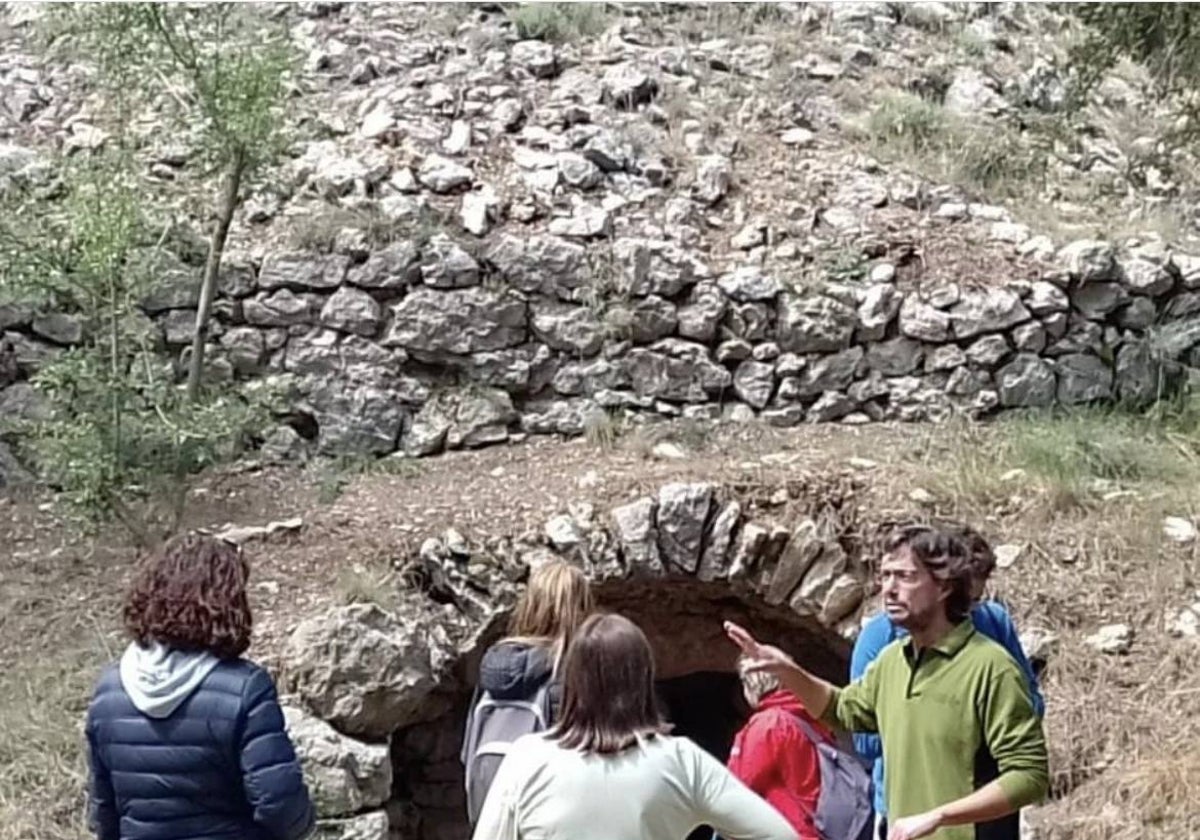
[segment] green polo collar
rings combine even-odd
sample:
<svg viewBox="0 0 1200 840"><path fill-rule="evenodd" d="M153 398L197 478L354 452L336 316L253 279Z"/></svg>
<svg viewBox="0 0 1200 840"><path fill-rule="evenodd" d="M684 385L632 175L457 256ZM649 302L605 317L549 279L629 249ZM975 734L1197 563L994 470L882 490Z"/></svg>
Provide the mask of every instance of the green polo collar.
<svg viewBox="0 0 1200 840"><path fill-rule="evenodd" d="M967 643L976 632L972 621L969 617L957 625L949 632L929 648L949 658L953 658ZM906 653L910 659L915 655L915 645L910 634L904 642Z"/></svg>

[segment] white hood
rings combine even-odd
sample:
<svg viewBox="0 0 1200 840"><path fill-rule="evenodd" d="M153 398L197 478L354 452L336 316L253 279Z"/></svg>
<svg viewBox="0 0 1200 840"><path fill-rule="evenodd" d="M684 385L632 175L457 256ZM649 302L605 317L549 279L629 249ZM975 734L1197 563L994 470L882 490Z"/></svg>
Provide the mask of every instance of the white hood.
<svg viewBox="0 0 1200 840"><path fill-rule="evenodd" d="M136 708L151 718L168 718L199 685L220 660L208 652L188 652L173 650L159 643L144 648L132 642L121 657L119 671L121 683Z"/></svg>

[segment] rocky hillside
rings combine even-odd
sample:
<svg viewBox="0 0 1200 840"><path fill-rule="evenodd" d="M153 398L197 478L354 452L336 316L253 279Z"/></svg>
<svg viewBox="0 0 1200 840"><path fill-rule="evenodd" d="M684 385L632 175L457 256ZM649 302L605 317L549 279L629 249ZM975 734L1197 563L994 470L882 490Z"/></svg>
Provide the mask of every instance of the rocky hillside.
<svg viewBox="0 0 1200 840"><path fill-rule="evenodd" d="M287 456L315 445L325 451L428 453L539 432L578 434L630 413L764 419L779 425L828 420L933 419L1018 406L1153 397L1164 390L1200 335L1193 321L1200 265L1192 255L1190 155L1165 143L1166 114L1133 66L1107 79L1086 107L1070 109L1071 76L1062 66L1074 25L1042 8L1011 4L606 6L409 6L316 3L276 8L305 57L288 106L296 131L290 158L253 188L234 224L212 348L218 376L285 380L289 422L268 435L268 452ZM57 153L84 154L107 143L87 66L51 62L38 50L38 6L7 8L0 31L7 48L0 62L0 175L24 182L50 178ZM67 314L0 307L5 344L0 414L37 416L37 395L23 382L46 357L79 340L85 327ZM175 357L190 338L207 216L187 216L158 291L141 303ZM184 136L161 131L151 111L136 123L147 180L191 207L201 166Z"/></svg>

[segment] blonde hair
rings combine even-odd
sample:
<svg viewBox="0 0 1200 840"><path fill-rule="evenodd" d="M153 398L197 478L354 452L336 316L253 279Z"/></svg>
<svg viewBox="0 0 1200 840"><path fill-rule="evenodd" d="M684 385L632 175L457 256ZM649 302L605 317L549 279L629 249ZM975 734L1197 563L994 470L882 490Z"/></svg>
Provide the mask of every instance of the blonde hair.
<svg viewBox="0 0 1200 840"><path fill-rule="evenodd" d="M766 695L780 688L780 683L777 677L764 671L755 671L747 670L752 660L740 655L737 661L737 668L747 699L756 707Z"/></svg>
<svg viewBox="0 0 1200 840"><path fill-rule="evenodd" d="M511 620L509 640L552 647L556 667L575 633L595 607L589 581L581 569L562 561L554 561L539 567L532 572Z"/></svg>

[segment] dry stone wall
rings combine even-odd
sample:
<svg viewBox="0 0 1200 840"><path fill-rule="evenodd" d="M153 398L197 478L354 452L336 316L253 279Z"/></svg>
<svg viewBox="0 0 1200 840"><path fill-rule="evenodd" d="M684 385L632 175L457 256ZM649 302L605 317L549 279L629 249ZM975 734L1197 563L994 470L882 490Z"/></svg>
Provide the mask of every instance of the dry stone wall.
<svg viewBox="0 0 1200 840"><path fill-rule="evenodd" d="M760 419L771 424L940 420L958 412L975 416L1003 409L1116 400L1147 402L1175 386L1181 363L1194 363L1200 334L1200 261L1149 248L1120 256L1104 241L1078 241L1060 251L1060 267L1033 281L977 282L908 289L893 281L801 287L787 276L749 265L717 275L695 256L665 240L617 239L605 266L595 264L595 248L546 233L530 237L503 236L471 254L446 234L351 256L288 252L272 254L255 263L231 259L224 272L213 347L215 374L244 379L272 377L290 384L290 409L321 452L433 454L442 450L489 445L523 433L577 435L615 411L707 418ZM46 358L79 341L85 327L74 317L9 306L0 309L6 356L0 414L37 416L39 399L25 379ZM165 351L177 352L187 343L194 303L194 284L168 284L141 305L160 330ZM307 444L290 428L280 428L267 445L285 453Z"/></svg>

